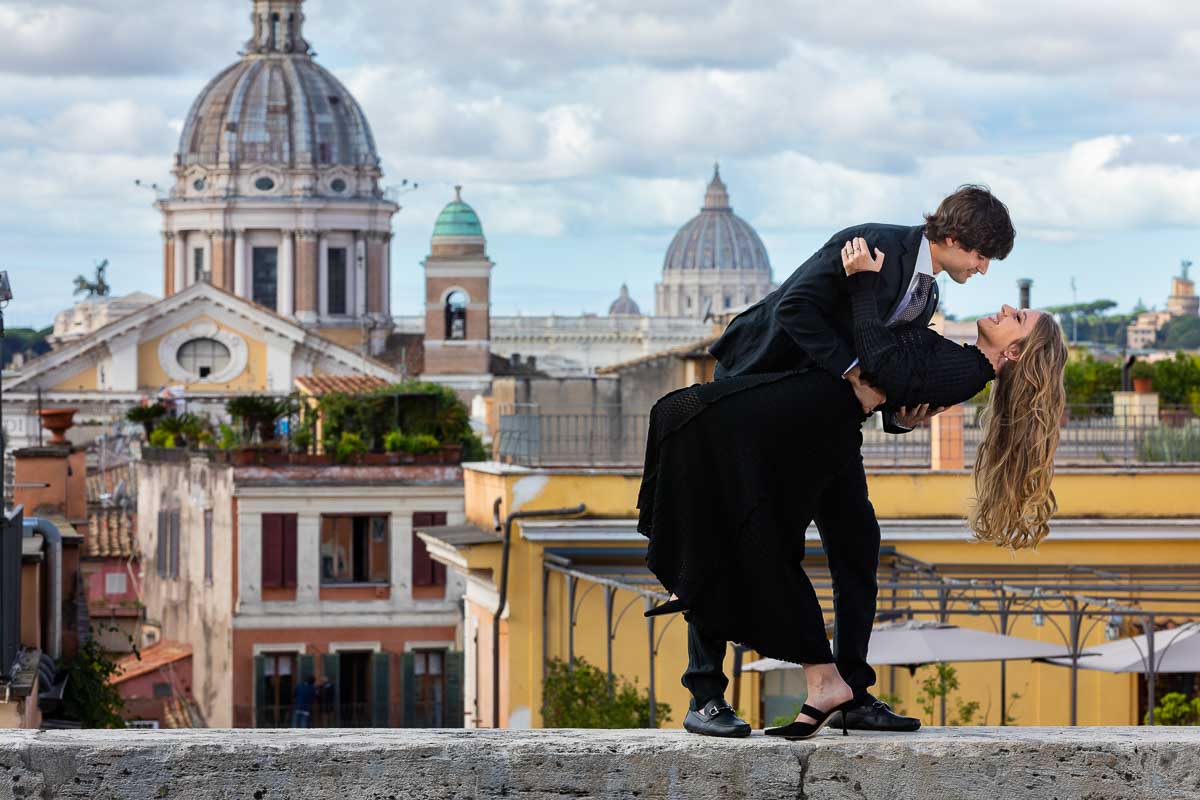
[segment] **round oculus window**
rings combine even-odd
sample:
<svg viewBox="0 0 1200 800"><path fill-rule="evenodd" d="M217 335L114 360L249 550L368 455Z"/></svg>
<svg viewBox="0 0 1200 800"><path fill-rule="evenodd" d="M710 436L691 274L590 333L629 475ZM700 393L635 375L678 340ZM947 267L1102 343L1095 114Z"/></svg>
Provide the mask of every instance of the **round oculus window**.
<svg viewBox="0 0 1200 800"><path fill-rule="evenodd" d="M206 180L203 178L199 178L193 181L193 188L197 191L203 191L206 187Z"/></svg>
<svg viewBox="0 0 1200 800"><path fill-rule="evenodd" d="M347 185L346 181L340 178L337 178L332 181L330 185L334 192L341 193L347 189Z"/></svg>
<svg viewBox="0 0 1200 800"><path fill-rule="evenodd" d="M196 338L183 343L177 352L176 358L180 366L191 374L203 379L221 371L229 365L231 357L230 351L226 345L214 339L208 338Z"/></svg>
<svg viewBox="0 0 1200 800"><path fill-rule="evenodd" d="M275 181L269 177L264 176L257 179L253 185L260 191L269 191L275 188Z"/></svg>

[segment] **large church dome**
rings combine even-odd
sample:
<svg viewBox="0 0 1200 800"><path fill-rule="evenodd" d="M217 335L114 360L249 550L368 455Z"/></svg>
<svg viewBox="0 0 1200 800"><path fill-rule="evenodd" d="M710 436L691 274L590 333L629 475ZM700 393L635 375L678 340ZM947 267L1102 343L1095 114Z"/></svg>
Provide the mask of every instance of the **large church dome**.
<svg viewBox="0 0 1200 800"><path fill-rule="evenodd" d="M719 167L714 167L713 176L707 187L702 211L679 229L669 246L663 264L662 281L656 285L655 313L659 316L695 318L727 312L756 302L773 289L770 261L763 242L750 224L732 212L727 189L720 176Z"/></svg>
<svg viewBox="0 0 1200 800"><path fill-rule="evenodd" d="M176 193L193 196L213 193L257 196L261 194L355 196L376 195L379 159L371 130L361 106L339 80L314 61L308 42L303 38L302 0L253 0L253 34L244 47L241 59L213 78L194 102L184 124L176 161L176 172L184 178ZM223 181L224 174L260 170L246 180ZM281 175L279 170L299 170L306 174Z"/></svg>
<svg viewBox="0 0 1200 800"><path fill-rule="evenodd" d="M771 272L766 248L756 232L747 222L732 212L726 187L719 174L719 167L715 167L713 177L707 188L704 204L699 214L684 225L676 234L667 252L664 262L663 270L743 270Z"/></svg>
<svg viewBox="0 0 1200 800"><path fill-rule="evenodd" d="M239 0L251 6L251 35L238 60L205 85L186 116L173 171L175 181L169 196L155 203L163 218L163 292L169 296L204 281L342 342L356 340L367 352L380 353L392 326L390 310L391 220L400 207L383 193L380 162L368 122L358 102L335 77L315 62L304 32L303 0Z"/></svg>

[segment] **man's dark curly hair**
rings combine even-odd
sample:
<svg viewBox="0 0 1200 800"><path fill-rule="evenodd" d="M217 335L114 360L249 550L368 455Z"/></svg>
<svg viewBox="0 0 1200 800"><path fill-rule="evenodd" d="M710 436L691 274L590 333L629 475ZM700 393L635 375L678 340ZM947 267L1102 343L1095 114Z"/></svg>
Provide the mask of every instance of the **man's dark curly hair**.
<svg viewBox="0 0 1200 800"><path fill-rule="evenodd" d="M1012 251L1015 232L1007 207L993 195L987 186L968 184L959 187L955 192L944 199L933 214L925 214L925 236L929 241L940 242L947 238L953 239L966 251L975 251L988 259L1002 260Z"/></svg>

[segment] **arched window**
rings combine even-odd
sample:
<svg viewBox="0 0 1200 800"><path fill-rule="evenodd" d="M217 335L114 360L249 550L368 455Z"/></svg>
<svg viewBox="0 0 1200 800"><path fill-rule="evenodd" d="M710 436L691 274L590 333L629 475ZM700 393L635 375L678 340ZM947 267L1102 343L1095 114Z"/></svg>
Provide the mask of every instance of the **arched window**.
<svg viewBox="0 0 1200 800"><path fill-rule="evenodd" d="M467 338L466 324L467 296L462 290L455 290L447 296L445 307L445 338L449 340L463 340Z"/></svg>
<svg viewBox="0 0 1200 800"><path fill-rule="evenodd" d="M280 48L281 38L281 19L279 13L273 13L271 19L271 29L269 47L270 50L276 50Z"/></svg>

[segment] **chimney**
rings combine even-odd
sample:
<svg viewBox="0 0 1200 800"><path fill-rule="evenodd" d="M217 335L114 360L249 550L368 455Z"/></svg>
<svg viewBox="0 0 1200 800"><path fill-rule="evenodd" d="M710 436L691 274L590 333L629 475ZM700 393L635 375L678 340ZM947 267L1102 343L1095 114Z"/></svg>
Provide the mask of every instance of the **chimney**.
<svg viewBox="0 0 1200 800"><path fill-rule="evenodd" d="M72 425L71 419L76 409L48 409L42 412L43 425L54 435L46 446L24 448L13 451L14 469L13 503L23 505L28 516L42 516L53 513L60 514L73 522L86 520L86 455L83 449L74 447L66 440L64 434Z"/></svg>
<svg viewBox="0 0 1200 800"><path fill-rule="evenodd" d="M1027 278L1018 279L1017 284L1019 291L1019 309L1030 309L1030 292L1033 281Z"/></svg>

